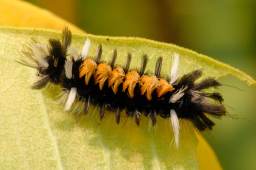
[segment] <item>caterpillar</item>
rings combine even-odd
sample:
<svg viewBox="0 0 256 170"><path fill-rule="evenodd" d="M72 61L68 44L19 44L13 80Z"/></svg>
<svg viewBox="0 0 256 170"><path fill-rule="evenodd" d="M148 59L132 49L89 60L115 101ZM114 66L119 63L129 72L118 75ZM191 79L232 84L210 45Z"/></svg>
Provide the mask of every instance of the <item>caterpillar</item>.
<svg viewBox="0 0 256 170"><path fill-rule="evenodd" d="M222 84L212 77L205 78L199 81L203 73L199 68L182 76L178 76L180 57L179 53L174 53L169 76L167 77L161 77L161 70L163 63L163 57L159 56L155 64L155 70L153 74L144 73L148 62L148 58L147 53L140 57L142 60L140 69L131 69L130 64L133 57L132 53L129 53L125 56L118 56L118 49L113 49L110 63L101 60L103 48L102 44L99 43L94 56L87 55L91 46L91 42L89 38L86 39L80 54L69 53L72 40L72 33L68 28L64 28L62 35L62 39L49 39L49 44L35 43L24 53L27 58L19 61L21 64L37 69L39 80L32 85L32 89L42 89L49 83L60 85L67 94L67 98L65 102L64 110L69 111L76 100L83 102L84 106L83 112L87 113L91 104L99 107L99 118L103 120L106 110L113 112L115 116L115 121L118 125L120 121L120 116L123 112L128 116L133 117L136 124L139 125L141 116L145 116L150 118L154 126L157 121L157 116L170 120L173 130L175 142L177 146L179 142L179 119L187 119L193 122L196 128L200 130L211 129L216 124L207 116L210 115L220 117L226 114L226 110L223 104L223 96L218 92L207 92L204 90L214 87L218 87ZM125 67L115 64L117 57L126 57L126 62Z"/></svg>

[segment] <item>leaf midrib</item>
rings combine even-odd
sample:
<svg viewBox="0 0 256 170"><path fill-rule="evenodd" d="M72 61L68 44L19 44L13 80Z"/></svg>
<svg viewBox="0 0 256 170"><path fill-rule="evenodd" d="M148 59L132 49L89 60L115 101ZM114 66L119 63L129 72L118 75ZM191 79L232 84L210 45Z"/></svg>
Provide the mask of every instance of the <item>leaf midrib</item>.
<svg viewBox="0 0 256 170"><path fill-rule="evenodd" d="M53 147L55 150L55 154L57 162L58 168L59 170L63 170L64 168L60 154L60 151L58 146L58 142L49 122L50 122L47 110L45 106L46 106L46 104L44 100L42 92L39 92L38 95L38 97L40 101L42 109L45 114L44 115L44 120L45 124L47 127L48 133L52 141Z"/></svg>

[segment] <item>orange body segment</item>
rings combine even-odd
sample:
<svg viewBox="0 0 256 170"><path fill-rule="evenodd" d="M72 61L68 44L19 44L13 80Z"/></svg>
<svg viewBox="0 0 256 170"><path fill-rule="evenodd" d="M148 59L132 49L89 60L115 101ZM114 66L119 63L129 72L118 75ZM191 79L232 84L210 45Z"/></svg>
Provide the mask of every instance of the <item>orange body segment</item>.
<svg viewBox="0 0 256 170"><path fill-rule="evenodd" d="M134 90L136 85L139 81L140 76L137 71L133 70L131 71L129 71L125 76L125 81L123 83L123 92L127 90L127 93L129 97L133 98L134 96Z"/></svg>
<svg viewBox="0 0 256 170"><path fill-rule="evenodd" d="M80 76L80 78L84 76L85 76L85 84L88 85L90 79L93 74L94 74L97 67L97 63L92 59L88 58L84 60L80 68L79 78Z"/></svg>
<svg viewBox="0 0 256 170"><path fill-rule="evenodd" d="M112 70L111 66L105 63L100 63L98 66L94 76L95 80L95 84L98 84L101 91L103 89L105 81L108 79Z"/></svg>
<svg viewBox="0 0 256 170"><path fill-rule="evenodd" d="M97 64L94 60L90 58L86 58L81 65L80 70L79 76L81 79L84 75L85 83L87 86L89 82L92 75L94 76L95 84L99 85L100 90L102 90L106 81L108 81L108 87L111 88L114 94L117 94L120 85L122 85L122 91L127 93L130 98L133 98L136 85L139 83L140 87L140 94L145 96L148 100L152 100L152 94L155 90L156 92L158 99L169 92L173 92L174 88L168 81L164 79L160 79L155 76L145 75L140 76L136 70L132 70L127 73L125 73L123 68L119 66L115 67L112 71L111 65L104 63Z"/></svg>
<svg viewBox="0 0 256 170"><path fill-rule="evenodd" d="M170 83L163 79L160 79L159 81L159 85L156 90L157 94L158 99L159 98L166 94L166 93L171 92L176 89L174 89L174 88Z"/></svg>
<svg viewBox="0 0 256 170"><path fill-rule="evenodd" d="M140 87L141 95L145 95L148 100L152 100L152 94L155 89L159 86L159 81L157 77L155 76L151 76L145 75L141 77L140 82Z"/></svg>
<svg viewBox="0 0 256 170"><path fill-rule="evenodd" d="M122 67L115 67L117 68L113 69L108 80L108 86L111 87L115 95L117 93L119 85L123 82L125 77L125 73Z"/></svg>

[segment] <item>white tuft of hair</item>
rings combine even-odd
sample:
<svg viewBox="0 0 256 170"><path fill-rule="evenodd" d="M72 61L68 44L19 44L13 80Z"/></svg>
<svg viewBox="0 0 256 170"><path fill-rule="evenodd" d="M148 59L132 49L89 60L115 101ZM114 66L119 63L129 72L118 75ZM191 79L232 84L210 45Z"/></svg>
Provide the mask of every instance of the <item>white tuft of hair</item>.
<svg viewBox="0 0 256 170"><path fill-rule="evenodd" d="M81 55L80 57L80 52L78 51L79 50L73 47L69 47L68 50L67 54L69 55L67 56L72 56L72 60L73 58L76 62L79 58L80 60Z"/></svg>
<svg viewBox="0 0 256 170"><path fill-rule="evenodd" d="M49 66L46 60L44 59L49 55L47 51L47 47L44 46L38 43L35 44L33 44L31 49L33 54L33 56L32 56L38 63L40 67L48 68L47 67Z"/></svg>
<svg viewBox="0 0 256 170"><path fill-rule="evenodd" d="M77 92L77 88L73 87L72 87L69 92L69 94L67 100L65 104L64 110L67 111L69 111L71 107L75 100Z"/></svg>
<svg viewBox="0 0 256 170"><path fill-rule="evenodd" d="M85 59L87 56L88 55L91 44L91 42L89 38L88 37L85 41L84 45L82 49L81 55L82 59Z"/></svg>
<svg viewBox="0 0 256 170"><path fill-rule="evenodd" d="M169 100L169 103L175 103L184 96L185 93L183 92L188 89L186 88L188 87L183 87L176 92L177 93L172 94L172 95Z"/></svg>
<svg viewBox="0 0 256 170"><path fill-rule="evenodd" d="M65 74L68 79L71 79L72 77L72 72L73 62L70 60L66 60L64 67L65 71Z"/></svg>
<svg viewBox="0 0 256 170"><path fill-rule="evenodd" d="M172 84L177 80L178 76L178 70L179 66L180 58L179 54L175 53L174 54L172 58L172 64L170 76L170 84Z"/></svg>
<svg viewBox="0 0 256 170"><path fill-rule="evenodd" d="M174 138L175 144L177 149L179 146L179 129L180 131L179 120L177 114L175 110L171 109L170 112L170 121L172 126Z"/></svg>

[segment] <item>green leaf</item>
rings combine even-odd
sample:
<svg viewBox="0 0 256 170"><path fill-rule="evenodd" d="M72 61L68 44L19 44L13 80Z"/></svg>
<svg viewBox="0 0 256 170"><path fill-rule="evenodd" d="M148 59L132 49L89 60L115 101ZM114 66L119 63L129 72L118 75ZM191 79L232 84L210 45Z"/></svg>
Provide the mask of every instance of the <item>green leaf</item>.
<svg viewBox="0 0 256 170"><path fill-rule="evenodd" d="M180 148L177 150L172 143L172 132L169 121L158 118L157 126L153 128L149 125L148 119L144 118L138 128L131 119L122 115L120 126L114 123L114 115L110 114L100 123L96 110L92 107L88 115L76 116L64 112L63 107L54 100L54 95L60 91L59 87L50 87L43 92L31 90L30 86L34 79L35 71L20 65L14 61L21 57L21 52L23 45L29 42L32 38L38 41L47 43L49 38L60 37L60 33L47 30L0 28L0 72L1 78L0 83L1 91L0 107L1 123L0 134L1 138L0 145L1 150L0 155L0 169L7 169L122 169L155 169L159 168L164 169L176 168L193 169L198 169L198 161L196 155L197 140L195 136L193 127L189 121L181 120L181 138ZM167 77L171 63L171 55L175 52L181 55L181 64L180 75L199 68L203 69L205 76L213 76L217 78L227 75L233 75L251 84L255 84L255 80L241 71L189 50L169 44L160 43L148 40L135 38L119 38L105 37L90 35L74 35L73 43L73 47L81 49L86 36L90 38L92 42L92 47L89 53L94 56L98 42L103 45L103 60L109 61L114 47L118 50L117 64L124 65L128 51L133 57L131 67L136 68L140 67L141 56L146 53L150 58L146 71L150 73L154 71L154 65L157 57L162 56L164 60L162 75Z"/></svg>

